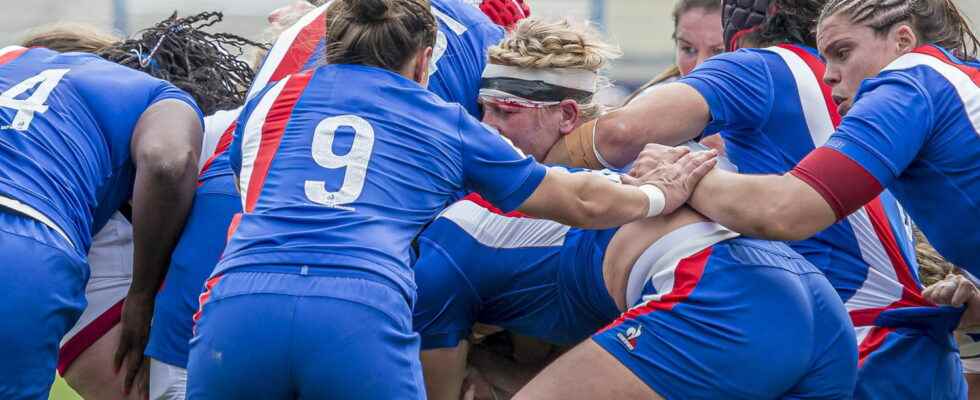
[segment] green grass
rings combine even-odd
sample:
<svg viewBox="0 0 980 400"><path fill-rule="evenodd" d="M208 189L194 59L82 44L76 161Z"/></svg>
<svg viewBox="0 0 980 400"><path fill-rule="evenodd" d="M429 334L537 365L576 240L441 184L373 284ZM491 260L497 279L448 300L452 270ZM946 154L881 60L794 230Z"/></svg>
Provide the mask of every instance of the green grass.
<svg viewBox="0 0 980 400"><path fill-rule="evenodd" d="M51 390L49 398L51 400L81 400L81 397L76 394L61 377L56 377L55 382Z"/></svg>

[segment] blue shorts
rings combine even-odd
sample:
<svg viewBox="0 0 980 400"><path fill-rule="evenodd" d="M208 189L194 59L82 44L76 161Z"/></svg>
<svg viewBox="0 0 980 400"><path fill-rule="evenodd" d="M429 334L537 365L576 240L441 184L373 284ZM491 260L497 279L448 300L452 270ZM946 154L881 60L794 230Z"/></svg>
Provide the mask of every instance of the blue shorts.
<svg viewBox="0 0 980 400"><path fill-rule="evenodd" d="M4 321L0 328L0 399L46 399L55 375L60 340L76 322L86 305L85 288L89 271L84 259L73 250L64 238L46 226L32 219L0 209L0 293L4 294L0 306L0 317Z"/></svg>
<svg viewBox="0 0 980 400"><path fill-rule="evenodd" d="M204 283L210 275L218 261L225 246L228 227L234 214L241 211L241 201L236 189L233 176L229 174L206 180L196 191L195 200L182 235L174 251L164 284L157 296L149 341L145 355L171 365L186 368L193 323L192 317L198 308L198 298L204 287Z"/></svg>
<svg viewBox="0 0 980 400"><path fill-rule="evenodd" d="M645 301L629 310L607 328L593 337L594 341L620 361L652 389L666 399L774 399L778 398L845 399L852 395L857 373L857 346L850 319L835 290L816 268L783 245L750 239L737 238L721 242L679 262L672 272L673 284L658 297L652 284L644 294Z"/></svg>
<svg viewBox="0 0 980 400"><path fill-rule="evenodd" d="M607 291L603 277L603 259L606 247L616 230L605 231L568 229L561 241L551 246L536 244L521 246L507 244L497 247L485 246L454 223L440 218L430 226L419 239L419 258L415 265L415 274L418 296L412 323L421 336L423 350L454 347L469 336L472 326L477 322L499 327L555 344L576 344L616 318L621 313ZM508 227L520 228L512 225L521 223L516 217ZM518 236L501 233L501 237Z"/></svg>
<svg viewBox="0 0 980 400"><path fill-rule="evenodd" d="M951 332L958 324L962 310L946 307L915 307L886 311L875 321L883 326L870 329L859 346L860 356L857 387L854 398L860 400L922 399L941 400L952 400L967 399L968 391L956 342Z"/></svg>
<svg viewBox="0 0 980 400"><path fill-rule="evenodd" d="M367 273L360 277L258 272L234 270L208 280L209 290L202 295L202 309L191 347L188 368L188 399L292 399L296 398L385 400L392 399L424 399L425 395L419 358L419 336L411 330L411 310L403 293L392 284L382 284Z"/></svg>

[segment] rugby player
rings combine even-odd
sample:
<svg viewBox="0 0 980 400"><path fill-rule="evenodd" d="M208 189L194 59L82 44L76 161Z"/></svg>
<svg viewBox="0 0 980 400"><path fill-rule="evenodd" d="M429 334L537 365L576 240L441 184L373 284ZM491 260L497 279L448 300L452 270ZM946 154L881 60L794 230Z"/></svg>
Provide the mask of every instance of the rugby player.
<svg viewBox="0 0 980 400"><path fill-rule="evenodd" d="M243 54L247 47L255 44L234 35L205 33L199 29L204 25L213 25L221 20L221 13L206 13L186 18L170 19L142 32L137 40L126 41L86 24L62 23L40 28L21 41L23 47L43 47L60 52L77 51L112 55L160 45L154 55L155 74L171 77L198 102L206 113L244 101L244 82L250 80L251 71L227 51L236 49ZM125 375L113 367L112 356L119 342L122 305L132 280L133 245L130 204L126 203L119 212L115 213L95 236L88 254L88 262L91 273L85 292L87 304L77 323L62 339L59 353L58 370L72 388L86 399L115 399L120 397ZM172 54L187 54L194 63L189 69L176 62ZM137 62L127 63L123 65L140 68ZM130 397L142 398L141 393L133 392ZM205 126L212 125L210 116L205 119ZM170 30L174 26L181 26L179 30ZM191 71L195 71L193 76L186 75ZM166 33L166 40L159 39Z"/></svg>
<svg viewBox="0 0 980 400"><path fill-rule="evenodd" d="M475 322L493 325L558 344L575 345L625 312L621 321L572 352L575 360L561 359L526 390L531 398L600 398L616 392L621 398L775 398L794 395L809 398L843 398L851 395L856 377L857 348L848 316L832 287L817 269L783 244L741 238L685 207L667 217L647 219L609 230L578 230L555 222L497 214L478 197L471 196L449 207L421 234L415 270L419 296L413 323L421 336L422 360L430 399L459 399L469 345L466 340ZM592 33L564 22L550 23L532 18L520 22L501 44L492 48L481 94L485 121L531 155L544 155L561 137L602 112L591 97L597 88L597 73L615 52ZM712 246L738 249L719 258L729 265L695 272L685 259ZM726 371L727 380L674 372L696 370L695 365L708 371ZM761 330L758 318L768 315L786 316ZM799 349L793 337L818 337ZM713 337L711 350L703 351L702 337ZM787 304L787 299L813 299L813 303ZM574 372L568 370L568 363L585 361ZM732 375L735 362L744 375ZM725 326L718 333L704 325ZM819 331L798 330L819 325ZM541 387L552 383L566 388ZM656 350L670 347L678 352Z"/></svg>
<svg viewBox="0 0 980 400"><path fill-rule="evenodd" d="M551 171L515 150L502 138L465 112L463 106L448 104L425 89L438 25L426 2L411 0L336 0L328 8L326 66L290 76L263 90L244 108L228 154L242 194L244 213L235 225L224 255L207 283L188 362L188 397L207 397L407 399L425 398L418 356L418 335L411 330L411 308L416 294L410 266L410 241L462 188L474 188L500 207L588 227L610 227L677 209L672 192L685 190L683 186L658 188L658 175L686 175L690 185L714 165L713 152L689 153L680 162L640 178L638 187L616 184L599 177Z"/></svg>
<svg viewBox="0 0 980 400"><path fill-rule="evenodd" d="M741 172L755 174L785 173L829 138L840 119L828 86L820 82L826 68L815 50L814 24L825 1L774 0L769 2L749 1L726 1L723 12L727 47L739 50L714 57L677 82L652 88L651 93L563 138L549 156L560 160L574 154L577 166L624 165L648 143L676 144L720 131L728 156ZM879 391L879 386L909 393L958 392L964 388L950 333L941 334L942 342L925 335L906 335L895 330L889 317L878 317L892 308L928 326L949 327L947 319L956 317L923 299L906 215L890 192L883 192L835 224L827 225L805 237L762 236L771 239L795 239L787 243L826 274L848 309L857 330L861 364L857 391L861 393ZM777 218L772 207L759 207L760 203L733 196L726 198L739 204L720 204L712 197L715 206L729 209L753 208L753 217L739 220L741 229L773 230L814 223L813 213L799 214L795 219ZM911 380L898 363L883 360L908 358L929 360L941 379L922 374ZM738 215L729 211L712 210L704 215L728 227ZM796 210L799 199L786 197L780 206ZM908 345L894 346L894 340L905 340ZM717 177L718 185L737 185L732 181L721 182ZM655 116L668 114L670 118L651 120Z"/></svg>
<svg viewBox="0 0 980 400"><path fill-rule="evenodd" d="M725 49L721 26L721 2L716 0L680 0L675 2L671 15L674 25L674 30L672 35L675 45L675 63L670 67L635 91L623 104L629 103L637 97L648 93L648 89L653 86L674 81L680 77L688 74L696 67L709 58L722 53Z"/></svg>
<svg viewBox="0 0 980 400"><path fill-rule="evenodd" d="M980 91L978 87L977 38L954 3L946 0L908 1L832 1L823 9L818 28L818 43L829 65L823 80L832 87L833 101L846 116L827 141L784 175L753 176L721 173L713 174L700 186L691 202L699 211L742 233L781 240L806 238L852 213L859 203L873 197L886 188L893 191L927 238L946 259L974 274L980 271L980 232L964 222L980 220L974 200L980 196L980 141L978 125ZM907 356L865 360L864 369L882 371L908 364L930 365L922 371L939 371L939 379L928 374L903 374L906 378L883 381L866 396L884 398L897 393L914 393L932 387L951 397L965 397L966 387L958 376L959 363L953 360L956 346L950 337L935 340L934 351L943 357L920 357L925 342L900 331L914 325L932 332L955 329L959 312L954 309L935 309L923 316L910 312L888 312L876 317L875 325L884 325L877 342L882 347ZM724 203L738 198L737 204Z"/></svg>
<svg viewBox="0 0 980 400"><path fill-rule="evenodd" d="M0 349L5 355L0 363L0 398L47 398L58 360L58 343L85 309L85 286L90 274L85 258L92 240L92 232L99 231L133 193L134 270L123 313L119 347L115 362L124 365L128 383L142 370L142 356L154 298L193 197L194 173L201 140L201 113L189 95L165 81L86 53L60 54L49 49L13 46L0 50L0 121L0 144L0 219L0 264L4 265L2 283L7 299L0 310L6 321L0 332Z"/></svg>
<svg viewBox="0 0 980 400"><path fill-rule="evenodd" d="M198 307L198 299L205 282L217 263L225 245L228 227L235 214L243 210L228 160L228 150L235 127L229 122L222 124L217 115L205 121L205 149L212 142L214 151L202 167L196 199L185 229L174 253L164 286L158 297L150 340L146 352L151 358L150 399L182 399L186 392L187 360L193 327L193 316ZM430 90L444 100L469 104L468 111L477 112L476 99L481 72L485 63L485 49L503 37L503 31L476 8L456 0L436 0L431 2L438 20L437 44L444 46L442 58L432 61L436 67L430 70ZM257 73L249 93L257 93L272 82L322 63L326 46L324 32L328 20L327 6L315 7L304 1L273 11L269 18L274 26L284 26ZM485 1L480 8L506 27L514 22L504 17L513 13L506 6L520 3ZM238 110L221 113L222 117L237 117Z"/></svg>

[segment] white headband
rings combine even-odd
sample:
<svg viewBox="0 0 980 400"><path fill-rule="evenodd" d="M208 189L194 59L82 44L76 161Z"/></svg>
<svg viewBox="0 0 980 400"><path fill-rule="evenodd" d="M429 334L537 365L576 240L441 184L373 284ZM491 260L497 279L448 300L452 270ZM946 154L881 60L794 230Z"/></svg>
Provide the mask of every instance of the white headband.
<svg viewBox="0 0 980 400"><path fill-rule="evenodd" d="M550 68L544 69L522 68L488 63L481 77L485 79L500 78L510 78L531 81L538 81L552 85L578 90L594 94L597 90L598 82L598 76L597 72L576 68Z"/></svg>

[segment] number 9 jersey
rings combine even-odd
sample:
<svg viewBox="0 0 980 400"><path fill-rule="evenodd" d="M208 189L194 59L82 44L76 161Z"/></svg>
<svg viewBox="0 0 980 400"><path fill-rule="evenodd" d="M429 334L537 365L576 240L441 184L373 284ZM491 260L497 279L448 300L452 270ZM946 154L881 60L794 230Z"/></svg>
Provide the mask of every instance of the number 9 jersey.
<svg viewBox="0 0 980 400"><path fill-rule="evenodd" d="M244 212L224 254L213 274L218 275L230 269L244 267L257 272L283 271L282 265L365 272L382 277L403 292L407 299L414 299L415 288L410 267L410 243L425 223L433 219L458 191L468 188L484 194L492 203L505 210L517 209L530 195L545 176L545 168L518 151L493 130L478 122L459 105L447 103L416 83L385 69L356 65L328 65L284 79L252 99L243 111L228 154L242 194Z"/></svg>
<svg viewBox="0 0 980 400"><path fill-rule="evenodd" d="M131 195L134 171L130 156L130 143L134 127L142 114L152 104L165 99L181 100L198 110L189 95L167 82L85 53L59 53L43 48L8 47L0 51L0 184L0 199L8 199L4 204L43 223L69 241L81 257L87 252L92 236Z"/></svg>

